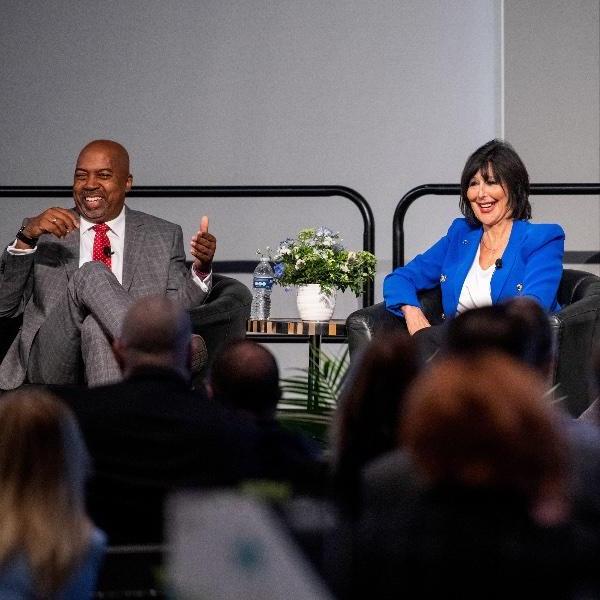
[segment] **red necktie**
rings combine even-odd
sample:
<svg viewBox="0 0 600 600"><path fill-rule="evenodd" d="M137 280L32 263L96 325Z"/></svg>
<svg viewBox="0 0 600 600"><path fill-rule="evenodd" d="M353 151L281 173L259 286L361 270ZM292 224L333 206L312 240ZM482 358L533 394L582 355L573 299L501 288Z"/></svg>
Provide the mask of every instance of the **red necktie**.
<svg viewBox="0 0 600 600"><path fill-rule="evenodd" d="M110 270L111 266L111 246L110 241L107 235L109 228L104 222L93 226L95 233L93 246L92 259L95 261L100 261L107 265Z"/></svg>

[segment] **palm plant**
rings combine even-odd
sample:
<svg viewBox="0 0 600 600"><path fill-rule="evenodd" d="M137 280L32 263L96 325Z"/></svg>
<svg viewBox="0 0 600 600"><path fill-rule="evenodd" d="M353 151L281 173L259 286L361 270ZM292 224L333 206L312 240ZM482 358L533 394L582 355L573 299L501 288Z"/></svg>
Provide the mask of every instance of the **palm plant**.
<svg viewBox="0 0 600 600"><path fill-rule="evenodd" d="M301 368L291 369L295 374L281 378L282 402L287 407L279 409L279 418L289 427L300 429L326 445L326 433L349 367L349 355L347 346L339 356L334 356L321 349L315 350L313 368ZM309 406L309 389L312 384L312 401ZM313 380L309 381L312 373Z"/></svg>
<svg viewBox="0 0 600 600"><path fill-rule="evenodd" d="M284 403L305 407L309 412L326 413L334 409L346 375L349 363L349 355L347 346L340 356L332 356L324 350L320 349L314 351L314 362L311 368L296 368L291 370L300 374L280 378ZM309 378L312 372L313 379L314 398L311 407L307 404L309 388Z"/></svg>

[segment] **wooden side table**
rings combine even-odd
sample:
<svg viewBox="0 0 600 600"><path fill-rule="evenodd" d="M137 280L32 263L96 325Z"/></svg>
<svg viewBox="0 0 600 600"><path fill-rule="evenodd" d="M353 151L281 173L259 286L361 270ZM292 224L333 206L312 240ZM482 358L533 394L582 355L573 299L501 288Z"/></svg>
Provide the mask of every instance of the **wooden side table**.
<svg viewBox="0 0 600 600"><path fill-rule="evenodd" d="M309 345L308 390L307 410L316 410L318 406L319 391L318 386L318 374L320 366L320 356L319 352L323 341L343 343L347 338L345 320L317 321L305 321L295 318L275 318L266 320L247 320L246 337L262 343L271 342L298 342L307 341Z"/></svg>

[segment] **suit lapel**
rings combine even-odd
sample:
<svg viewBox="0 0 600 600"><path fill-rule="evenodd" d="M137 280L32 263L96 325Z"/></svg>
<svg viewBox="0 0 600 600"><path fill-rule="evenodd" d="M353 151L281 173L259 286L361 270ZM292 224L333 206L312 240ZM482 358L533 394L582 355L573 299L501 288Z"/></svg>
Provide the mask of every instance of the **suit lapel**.
<svg viewBox="0 0 600 600"><path fill-rule="evenodd" d="M126 213L124 248L123 271L122 284L125 290L129 290L132 284L134 274L138 263L143 253L145 232L142 221L137 217L136 211L132 211L125 207Z"/></svg>
<svg viewBox="0 0 600 600"><path fill-rule="evenodd" d="M458 241L459 245L458 254L458 259L455 272L451 279L453 283L452 287L453 299L452 306L458 306L458 302L463 285L469 270L473 264L482 233L482 227L477 227L465 233Z"/></svg>
<svg viewBox="0 0 600 600"><path fill-rule="evenodd" d="M64 264L69 280L75 270L79 267L80 251L80 230L78 228L72 231L59 241L64 247L66 251L64 254L65 258Z"/></svg>
<svg viewBox="0 0 600 600"><path fill-rule="evenodd" d="M496 304L504 286L512 269L526 233L527 223L523 221L515 220L513 223L510 238L502 257L502 269L495 269L491 282L492 303Z"/></svg>

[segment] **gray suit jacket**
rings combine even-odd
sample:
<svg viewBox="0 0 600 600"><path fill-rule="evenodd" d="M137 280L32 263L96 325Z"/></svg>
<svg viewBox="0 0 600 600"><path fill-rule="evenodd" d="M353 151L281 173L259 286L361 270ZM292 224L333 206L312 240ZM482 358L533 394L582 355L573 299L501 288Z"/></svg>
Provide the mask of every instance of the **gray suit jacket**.
<svg viewBox="0 0 600 600"><path fill-rule="evenodd" d="M79 228L61 239L51 236L42 236L35 253L25 256L10 255L5 248L0 263L0 317L13 317L23 314L23 325L0 366L0 389L12 389L22 384L25 379L29 354L35 335L50 312L64 295L70 278L79 266ZM126 208L126 218L122 285L134 299L153 294L166 294L178 300L187 308L202 303L207 295L193 282L190 271L186 266L182 231L180 226L147 214Z"/></svg>

